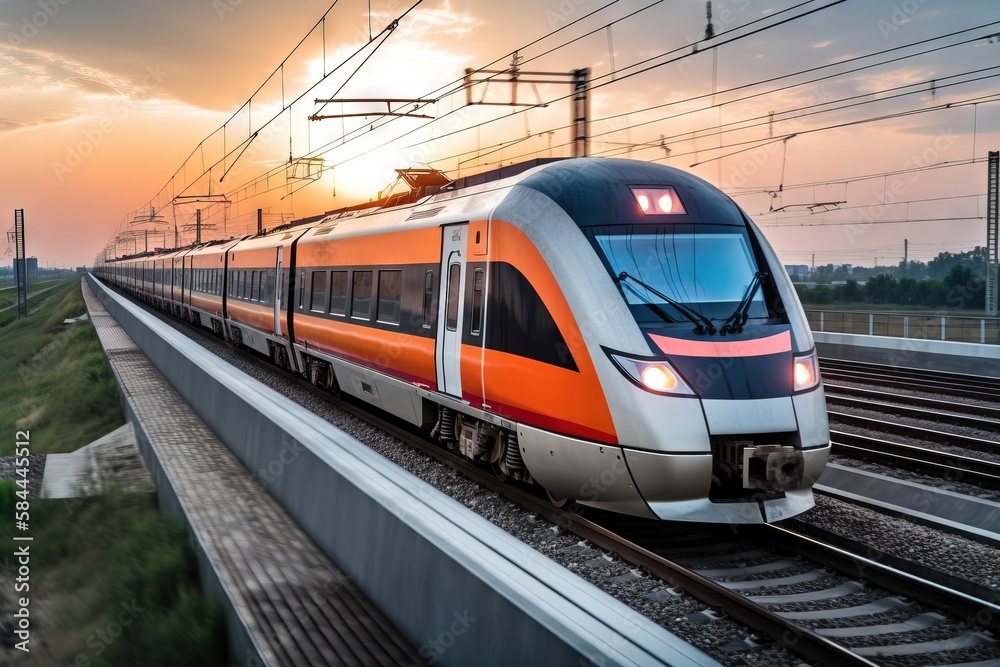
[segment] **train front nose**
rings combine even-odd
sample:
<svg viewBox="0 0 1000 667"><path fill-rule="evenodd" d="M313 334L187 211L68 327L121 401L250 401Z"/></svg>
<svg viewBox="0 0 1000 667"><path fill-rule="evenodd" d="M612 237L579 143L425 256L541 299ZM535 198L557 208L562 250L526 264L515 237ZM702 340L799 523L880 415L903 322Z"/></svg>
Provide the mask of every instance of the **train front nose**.
<svg viewBox="0 0 1000 667"><path fill-rule="evenodd" d="M655 442L657 451L638 452L626 447L626 456L638 490L654 514L664 519L742 523L772 522L801 513L813 506L812 486L821 473L830 452L823 389L817 385L799 392L789 377L796 355L789 350L762 358L758 355L726 358L726 373L709 373L723 361L674 355L668 359L646 360L635 376L639 380L643 369L667 363L690 388L688 394L650 396L648 385L631 391L633 415L646 424L645 436L635 442Z"/></svg>

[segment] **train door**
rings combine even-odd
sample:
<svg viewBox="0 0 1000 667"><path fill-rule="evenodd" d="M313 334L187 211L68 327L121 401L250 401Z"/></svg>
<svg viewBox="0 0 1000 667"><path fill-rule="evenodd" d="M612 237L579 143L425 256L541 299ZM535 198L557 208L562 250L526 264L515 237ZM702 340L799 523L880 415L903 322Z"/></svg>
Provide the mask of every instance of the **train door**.
<svg viewBox="0 0 1000 667"><path fill-rule="evenodd" d="M282 335L281 322L282 294L281 284L282 282L283 256L283 246L279 246L276 250L276 260L275 265L276 269L275 278L272 284L274 291L273 299L274 303L273 313L274 323L274 333L277 337Z"/></svg>
<svg viewBox="0 0 1000 667"><path fill-rule="evenodd" d="M465 254L468 223L443 226L441 273L436 343L436 368L439 391L458 397L462 396L461 377L461 339L466 273L466 260Z"/></svg>

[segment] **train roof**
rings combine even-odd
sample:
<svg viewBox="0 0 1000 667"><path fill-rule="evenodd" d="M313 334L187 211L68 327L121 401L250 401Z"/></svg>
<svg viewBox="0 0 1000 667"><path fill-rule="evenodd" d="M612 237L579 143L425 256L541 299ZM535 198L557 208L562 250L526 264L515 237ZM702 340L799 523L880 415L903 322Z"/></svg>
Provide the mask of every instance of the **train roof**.
<svg viewBox="0 0 1000 667"><path fill-rule="evenodd" d="M701 178L667 165L619 158L579 158L545 165L516 177L516 185L534 190L554 201L581 227L602 226L612 224L690 223L710 222L716 224L743 225L746 219L738 206L720 190ZM646 215L637 204L635 189L645 187L670 186L679 196L685 212L666 215Z"/></svg>
<svg viewBox="0 0 1000 667"><path fill-rule="evenodd" d="M710 222L714 224L743 225L746 218L735 202L713 185L685 171L657 163L617 158L540 158L457 179L444 186L435 194L425 194L415 201L402 201L394 206L391 198L344 208L300 219L256 236L244 237L242 244L259 240L261 246L273 244L276 234L288 239L301 236L301 242L317 241L343 222L352 221L335 234L369 233L380 227L390 228L402 222L425 220L427 225L435 225L455 215L469 219L479 216L485 217L514 187L530 188L552 200L581 228L614 225ZM646 215L637 204L635 188L664 186L673 187L683 206L683 212L666 215ZM238 238L208 242L200 246L164 251L133 259L219 250L207 246L237 242Z"/></svg>

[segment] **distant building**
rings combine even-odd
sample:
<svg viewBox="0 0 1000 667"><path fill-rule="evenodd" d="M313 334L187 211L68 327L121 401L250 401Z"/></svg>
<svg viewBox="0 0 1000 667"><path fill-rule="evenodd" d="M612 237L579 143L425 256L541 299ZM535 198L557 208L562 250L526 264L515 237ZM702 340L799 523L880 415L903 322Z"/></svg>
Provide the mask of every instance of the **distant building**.
<svg viewBox="0 0 1000 667"><path fill-rule="evenodd" d="M28 280L32 280L36 278L38 273L38 261L36 257L29 257L26 261L26 276ZM16 257L12 262L12 268L16 278L17 261Z"/></svg>
<svg viewBox="0 0 1000 667"><path fill-rule="evenodd" d="M807 278L810 276L810 269L808 265L785 265L784 267L789 276L794 280L799 280Z"/></svg>
<svg viewBox="0 0 1000 667"><path fill-rule="evenodd" d="M88 272L88 268L86 266L82 266L80 267L76 267L75 271L79 274L85 274Z"/></svg>

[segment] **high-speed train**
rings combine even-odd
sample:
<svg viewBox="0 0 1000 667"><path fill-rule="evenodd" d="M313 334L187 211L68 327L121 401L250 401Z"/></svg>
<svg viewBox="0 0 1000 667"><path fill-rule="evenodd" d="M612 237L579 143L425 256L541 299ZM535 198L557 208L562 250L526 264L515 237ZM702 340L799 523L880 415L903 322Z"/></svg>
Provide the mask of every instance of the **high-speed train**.
<svg viewBox="0 0 1000 667"><path fill-rule="evenodd" d="M356 397L427 430L459 455L493 465L499 474L544 487L551 498L655 519L758 524L790 517L813 506L812 486L827 462L830 446L825 400L812 336L788 276L760 230L728 196L699 178L668 166L631 160L580 158L536 162L454 182L434 170L399 170L410 191L252 236L124 258L98 258L94 273L120 289L258 353L316 385Z"/></svg>

